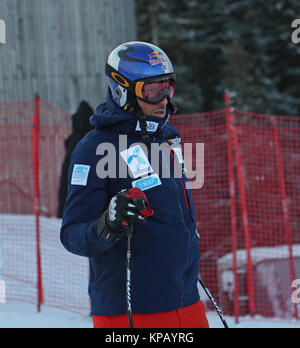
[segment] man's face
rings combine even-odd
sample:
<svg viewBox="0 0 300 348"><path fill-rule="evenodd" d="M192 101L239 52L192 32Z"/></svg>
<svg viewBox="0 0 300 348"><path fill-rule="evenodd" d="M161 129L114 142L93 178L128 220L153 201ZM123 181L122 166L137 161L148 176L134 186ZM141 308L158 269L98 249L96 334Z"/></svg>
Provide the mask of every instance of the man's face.
<svg viewBox="0 0 300 348"><path fill-rule="evenodd" d="M154 116L162 118L164 118L166 114L166 108L168 103L168 99L165 97L162 101L155 105L147 103L138 99L137 100L138 103L141 108L146 116Z"/></svg>

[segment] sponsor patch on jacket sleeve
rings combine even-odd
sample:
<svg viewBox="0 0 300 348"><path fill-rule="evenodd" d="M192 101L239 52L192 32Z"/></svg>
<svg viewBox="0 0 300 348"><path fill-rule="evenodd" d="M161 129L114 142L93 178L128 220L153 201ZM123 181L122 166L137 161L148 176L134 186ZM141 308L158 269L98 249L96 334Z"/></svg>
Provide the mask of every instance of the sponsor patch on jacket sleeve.
<svg viewBox="0 0 300 348"><path fill-rule="evenodd" d="M170 136L167 138L167 142L170 144L181 144L181 137L177 134Z"/></svg>
<svg viewBox="0 0 300 348"><path fill-rule="evenodd" d="M75 185L86 186L90 169L90 166L86 165L79 164L75 164L73 170L72 174L71 185Z"/></svg>

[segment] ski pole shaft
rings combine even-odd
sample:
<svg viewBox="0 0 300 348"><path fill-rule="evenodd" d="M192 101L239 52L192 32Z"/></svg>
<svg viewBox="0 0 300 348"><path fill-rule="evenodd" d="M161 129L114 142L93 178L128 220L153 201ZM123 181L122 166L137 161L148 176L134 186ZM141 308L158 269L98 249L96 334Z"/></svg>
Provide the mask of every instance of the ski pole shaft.
<svg viewBox="0 0 300 348"><path fill-rule="evenodd" d="M126 284L127 310L128 316L129 328L133 328L132 312L131 303L131 243L133 231L133 226L129 227L128 236L127 255L127 279Z"/></svg>
<svg viewBox="0 0 300 348"><path fill-rule="evenodd" d="M214 308L219 316L225 328L229 328L229 327L222 312L220 308L216 302L208 288L204 282L201 278L202 277L198 276L198 280L203 289L210 300L214 307Z"/></svg>

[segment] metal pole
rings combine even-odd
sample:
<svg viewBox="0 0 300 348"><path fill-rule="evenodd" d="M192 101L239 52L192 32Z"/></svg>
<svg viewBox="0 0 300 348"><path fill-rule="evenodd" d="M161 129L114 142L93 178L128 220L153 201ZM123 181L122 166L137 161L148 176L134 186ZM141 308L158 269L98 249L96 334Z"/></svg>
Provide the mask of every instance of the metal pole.
<svg viewBox="0 0 300 348"><path fill-rule="evenodd" d="M233 114L232 116L232 121L233 121L231 126L233 137L233 141L235 149L235 153L237 170L237 175L238 185L241 202L242 217L242 221L244 232L245 245L247 261L247 280L249 300L250 314L253 318L255 316L256 308L255 303L254 284L253 269L252 265L251 248L251 241L249 229L248 213L247 209L245 187L243 173L242 163L240 151L239 146L238 137L236 128L234 124L236 120Z"/></svg>
<svg viewBox="0 0 300 348"><path fill-rule="evenodd" d="M236 324L239 320L239 287L238 283L237 260L237 219L235 202L236 198L234 173L233 156L232 132L231 130L232 124L231 113L231 109L229 92L227 90L225 93L226 120L227 134L227 145L228 167L228 171L229 191L231 206L231 228L232 236L231 241L233 260L234 289L234 313Z"/></svg>
<svg viewBox="0 0 300 348"><path fill-rule="evenodd" d="M39 219L40 211L40 207L39 168L39 142L40 120L40 99L38 94L36 94L34 99L35 105L35 113L32 119L32 140L33 162L33 172L34 194L34 209L36 232L36 246L37 268L37 294L38 298L37 309L40 313L42 303L44 302L43 297L42 274L41 258L40 239L40 224Z"/></svg>

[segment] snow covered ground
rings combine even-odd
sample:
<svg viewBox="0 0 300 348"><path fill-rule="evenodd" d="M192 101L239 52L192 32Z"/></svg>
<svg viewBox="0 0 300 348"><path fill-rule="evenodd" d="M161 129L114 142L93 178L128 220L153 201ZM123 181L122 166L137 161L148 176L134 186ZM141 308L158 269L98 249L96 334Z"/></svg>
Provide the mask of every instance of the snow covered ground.
<svg viewBox="0 0 300 348"><path fill-rule="evenodd" d="M33 305L21 304L0 304L0 328L92 328L92 320L88 317L84 317L68 312L51 308L43 307L41 313L37 313L36 309ZM291 322L274 319L270 319L258 318L254 320L250 318L243 318L239 324L235 324L233 317L225 317L228 323L230 328L300 328L300 321L289 321ZM218 316L213 312L209 312L207 316L210 324L210 328L222 328L223 326Z"/></svg>

